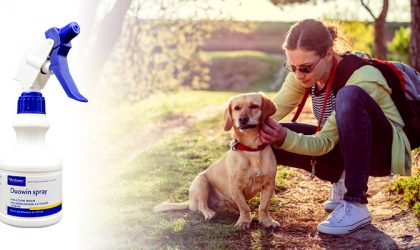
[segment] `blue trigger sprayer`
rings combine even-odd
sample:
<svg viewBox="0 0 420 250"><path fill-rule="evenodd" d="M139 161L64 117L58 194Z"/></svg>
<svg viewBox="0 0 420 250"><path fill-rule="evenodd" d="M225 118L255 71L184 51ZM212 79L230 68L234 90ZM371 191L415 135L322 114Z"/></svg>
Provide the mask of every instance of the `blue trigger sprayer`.
<svg viewBox="0 0 420 250"><path fill-rule="evenodd" d="M45 142L45 135L49 127L49 123L46 117L45 100L41 93L50 76L54 74L69 97L80 102L88 102L86 98L80 94L70 74L67 60L67 56L71 46L71 40L79 34L80 29L77 23L73 22L60 29L56 28L51 28L45 32L46 39L28 51L19 70L16 78L21 84L23 91L18 100L17 116L13 125L16 132L17 143L10 153L0 159L0 220L10 225L21 227L42 227L51 225L60 221L62 214L62 161L49 150Z"/></svg>

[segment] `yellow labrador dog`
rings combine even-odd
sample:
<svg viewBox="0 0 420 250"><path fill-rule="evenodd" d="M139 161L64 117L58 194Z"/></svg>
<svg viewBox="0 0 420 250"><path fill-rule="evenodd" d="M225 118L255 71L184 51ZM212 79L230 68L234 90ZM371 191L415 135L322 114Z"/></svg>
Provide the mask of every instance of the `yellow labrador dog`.
<svg viewBox="0 0 420 250"><path fill-rule="evenodd" d="M234 227L244 229L249 229L251 221L251 212L247 202L261 191L261 198L259 208L259 221L266 227L279 227L279 223L270 216L268 209L269 203L274 191L277 163L270 145L262 145L259 136L259 130L265 119L275 113L276 107L267 97L260 93L240 94L230 99L229 104L225 111L225 131L233 130L233 141L230 149L223 157L196 176L191 185L189 192L189 202L179 203L164 202L154 207L154 212L176 210L183 210L200 211L204 216L206 220L212 219L218 211L225 209L232 210L239 210L240 216Z"/></svg>

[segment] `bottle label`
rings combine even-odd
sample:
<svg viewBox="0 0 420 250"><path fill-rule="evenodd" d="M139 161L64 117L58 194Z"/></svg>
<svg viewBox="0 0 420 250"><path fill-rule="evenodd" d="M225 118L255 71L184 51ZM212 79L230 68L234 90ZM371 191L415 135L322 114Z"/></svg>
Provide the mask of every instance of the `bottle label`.
<svg viewBox="0 0 420 250"><path fill-rule="evenodd" d="M50 174L43 173L35 174L27 174L23 175L19 173L0 170L0 205L2 206L0 212L7 215L19 217L40 217L52 215L62 210L62 178L61 171Z"/></svg>

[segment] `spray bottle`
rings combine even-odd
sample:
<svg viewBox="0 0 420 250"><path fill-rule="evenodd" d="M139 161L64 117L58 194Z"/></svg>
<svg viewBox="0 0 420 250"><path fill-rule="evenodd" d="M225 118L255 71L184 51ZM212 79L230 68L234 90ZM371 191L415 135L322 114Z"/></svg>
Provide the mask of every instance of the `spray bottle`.
<svg viewBox="0 0 420 250"><path fill-rule="evenodd" d="M70 41L79 34L80 30L78 24L74 22L62 28L51 28L45 32L46 39L27 53L16 77L21 84L23 91L18 100L17 116L13 125L16 133L17 143L11 152L1 157L0 162L0 220L10 225L21 227L42 227L51 225L60 221L62 214L62 161L49 150L45 142L45 135L49 127L49 123L46 117L45 100L41 93L51 74L55 75L69 97L78 101L87 102L87 99L80 94L70 74L67 62L67 55L71 47Z"/></svg>

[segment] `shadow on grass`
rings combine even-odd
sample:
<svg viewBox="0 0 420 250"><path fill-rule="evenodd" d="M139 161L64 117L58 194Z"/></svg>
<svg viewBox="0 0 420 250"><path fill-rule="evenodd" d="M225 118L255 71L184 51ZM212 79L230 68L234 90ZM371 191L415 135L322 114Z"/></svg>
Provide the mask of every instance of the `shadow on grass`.
<svg viewBox="0 0 420 250"><path fill-rule="evenodd" d="M160 231L159 235L152 237L158 241L146 241L146 246L157 246L165 248L198 249L269 249L277 246L275 240L282 231L279 229L265 229L258 221L255 217L251 223L250 229L246 230L240 230L233 227L240 215L230 212L219 212L216 217L210 221L204 221L202 215L198 213L187 212L187 213L176 212L165 216L176 217L185 222L180 228Z"/></svg>

